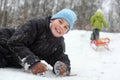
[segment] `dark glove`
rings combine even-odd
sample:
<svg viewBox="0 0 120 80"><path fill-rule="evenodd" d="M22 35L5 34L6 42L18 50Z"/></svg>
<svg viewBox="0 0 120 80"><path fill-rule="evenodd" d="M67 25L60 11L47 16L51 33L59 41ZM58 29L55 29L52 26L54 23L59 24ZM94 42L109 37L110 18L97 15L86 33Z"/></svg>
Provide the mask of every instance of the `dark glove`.
<svg viewBox="0 0 120 80"><path fill-rule="evenodd" d="M47 71L47 67L44 63L40 62L36 63L36 64L32 66L31 71L33 74L40 74L41 75Z"/></svg>
<svg viewBox="0 0 120 80"><path fill-rule="evenodd" d="M54 66L54 73L58 76L66 76L70 75L70 67L69 67L64 63L60 61L57 61Z"/></svg>

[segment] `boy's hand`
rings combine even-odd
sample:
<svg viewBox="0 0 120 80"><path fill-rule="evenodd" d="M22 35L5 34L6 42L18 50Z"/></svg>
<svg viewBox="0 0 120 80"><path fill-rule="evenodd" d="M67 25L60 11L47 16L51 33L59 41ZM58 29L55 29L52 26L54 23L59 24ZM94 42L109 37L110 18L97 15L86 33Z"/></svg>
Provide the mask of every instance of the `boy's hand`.
<svg viewBox="0 0 120 80"><path fill-rule="evenodd" d="M70 70L66 68L68 67L65 65L66 64L60 61L57 61L54 66L54 71L57 76L68 76L70 74Z"/></svg>
<svg viewBox="0 0 120 80"><path fill-rule="evenodd" d="M31 67L31 72L34 74L40 74L41 75L47 71L47 67L44 63L38 62L37 64L33 65L32 69Z"/></svg>

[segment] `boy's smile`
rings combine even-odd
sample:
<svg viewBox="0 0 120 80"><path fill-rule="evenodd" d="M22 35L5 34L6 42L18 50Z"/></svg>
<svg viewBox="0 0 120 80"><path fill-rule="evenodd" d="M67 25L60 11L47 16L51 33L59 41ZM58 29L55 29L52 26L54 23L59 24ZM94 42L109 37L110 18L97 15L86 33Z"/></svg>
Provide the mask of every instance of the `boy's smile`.
<svg viewBox="0 0 120 80"><path fill-rule="evenodd" d="M52 34L56 37L60 37L64 35L69 29L69 25L66 20L62 19L53 19L55 20L51 20L50 27Z"/></svg>

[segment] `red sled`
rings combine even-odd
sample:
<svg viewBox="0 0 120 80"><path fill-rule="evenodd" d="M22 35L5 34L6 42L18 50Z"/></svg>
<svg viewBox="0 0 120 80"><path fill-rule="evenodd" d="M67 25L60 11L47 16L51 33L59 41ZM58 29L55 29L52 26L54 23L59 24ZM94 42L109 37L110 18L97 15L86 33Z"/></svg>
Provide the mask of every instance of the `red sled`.
<svg viewBox="0 0 120 80"><path fill-rule="evenodd" d="M100 48L102 45L105 49L109 50L108 44L110 43L110 39L106 37L107 38L101 38L97 40L92 40L91 43L91 47L95 50L97 50L99 46Z"/></svg>

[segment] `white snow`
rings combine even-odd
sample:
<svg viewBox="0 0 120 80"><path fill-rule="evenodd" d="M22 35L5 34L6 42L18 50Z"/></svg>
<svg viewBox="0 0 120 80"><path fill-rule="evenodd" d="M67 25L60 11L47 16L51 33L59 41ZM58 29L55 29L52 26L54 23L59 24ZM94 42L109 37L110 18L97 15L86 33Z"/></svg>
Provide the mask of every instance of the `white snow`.
<svg viewBox="0 0 120 80"><path fill-rule="evenodd" d="M71 68L72 66L71 74L77 74L77 76L63 77L57 77L52 73L52 69L48 64L50 71L47 72L43 75L42 76L38 75L34 75L28 72L26 72L22 69L4 68L0 68L0 80L120 80L120 52L119 54L120 48L119 49L120 41L120 33L110 33L100 32L100 37L109 37L110 39L110 43L109 45L110 51L107 50L102 47L100 48L96 51L91 48L90 43L90 39L91 31L77 30L72 30L72 31L65 35L66 49L66 54L68 54L70 58L71 62Z"/></svg>

